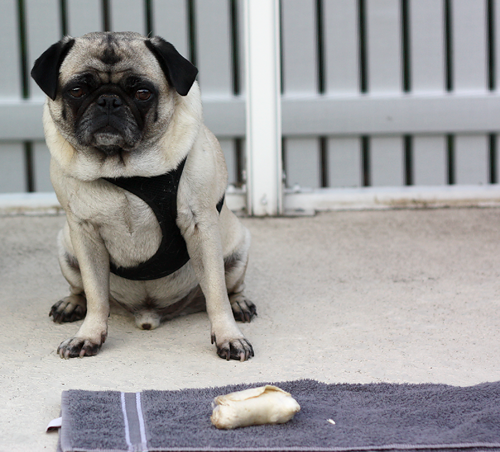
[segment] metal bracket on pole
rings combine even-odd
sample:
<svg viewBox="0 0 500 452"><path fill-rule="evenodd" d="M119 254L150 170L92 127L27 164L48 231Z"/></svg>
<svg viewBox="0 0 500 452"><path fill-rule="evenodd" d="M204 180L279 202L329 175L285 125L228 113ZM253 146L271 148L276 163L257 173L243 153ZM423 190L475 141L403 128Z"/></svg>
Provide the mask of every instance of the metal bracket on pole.
<svg viewBox="0 0 500 452"><path fill-rule="evenodd" d="M281 141L281 101L280 76L279 0L245 0L245 41L246 71L246 108L247 172L247 203L249 214L257 216L273 216L282 214L283 206Z"/></svg>

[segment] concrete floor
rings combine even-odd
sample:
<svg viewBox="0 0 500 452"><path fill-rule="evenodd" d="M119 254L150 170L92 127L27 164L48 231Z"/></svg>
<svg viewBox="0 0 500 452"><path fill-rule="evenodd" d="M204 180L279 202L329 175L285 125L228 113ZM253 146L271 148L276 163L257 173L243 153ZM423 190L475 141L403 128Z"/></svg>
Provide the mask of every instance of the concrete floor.
<svg viewBox="0 0 500 452"><path fill-rule="evenodd" d="M202 313L174 320L153 331L139 331L130 316L116 308L111 315L108 340L97 357L63 360L54 353L58 344L78 330L76 324L54 325L47 315L52 304L68 291L56 262L55 235L65 219L61 216L34 216L0 217L0 259L1 347L0 451L55 451L58 433L44 434L45 425L59 414L61 390L73 389L138 391L144 389L172 389L223 385L233 383L312 378L327 382L435 382L467 386L500 379L500 209L445 209L342 212L320 214L310 218L242 219L254 236L247 280L247 294L258 305L258 319L240 327L253 344L257 356L246 363L219 360L210 341L208 318Z"/></svg>

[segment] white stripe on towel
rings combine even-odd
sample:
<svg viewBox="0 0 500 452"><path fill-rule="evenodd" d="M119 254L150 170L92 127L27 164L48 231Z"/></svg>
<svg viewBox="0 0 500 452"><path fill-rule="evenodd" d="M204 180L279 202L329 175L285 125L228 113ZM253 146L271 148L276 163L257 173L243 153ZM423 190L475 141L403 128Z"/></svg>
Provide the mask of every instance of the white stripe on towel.
<svg viewBox="0 0 500 452"><path fill-rule="evenodd" d="M133 451L133 446L130 440L130 432L128 419L126 409L125 397L125 393L121 391L121 405L123 414L125 430L125 437L127 445L129 449L129 451Z"/></svg>
<svg viewBox="0 0 500 452"><path fill-rule="evenodd" d="M148 450L146 435L145 430L145 424L142 410L140 393L138 392L136 395L137 414L138 414L140 430L141 440L142 446L144 451Z"/></svg>

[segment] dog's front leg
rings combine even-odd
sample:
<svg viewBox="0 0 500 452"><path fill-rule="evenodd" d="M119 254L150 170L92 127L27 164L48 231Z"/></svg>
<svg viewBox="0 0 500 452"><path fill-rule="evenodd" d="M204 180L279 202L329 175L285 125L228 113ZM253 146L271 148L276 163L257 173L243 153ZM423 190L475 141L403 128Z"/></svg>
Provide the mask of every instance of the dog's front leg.
<svg viewBox="0 0 500 452"><path fill-rule="evenodd" d="M63 358L68 358L96 355L107 336L107 324L109 313L109 255L95 226L90 223L77 220L68 215L68 220L71 240L81 273L87 304L87 311L85 319L79 330L75 336L61 343L58 349L58 354Z"/></svg>
<svg viewBox="0 0 500 452"><path fill-rule="evenodd" d="M247 360L254 355L252 346L240 331L235 322L228 296L225 282L224 265L220 233L218 225L218 216L215 208L213 213L197 219L195 215L187 228L183 232L191 262L206 300L207 311L211 326L212 343L216 343L218 355L222 358L227 359Z"/></svg>

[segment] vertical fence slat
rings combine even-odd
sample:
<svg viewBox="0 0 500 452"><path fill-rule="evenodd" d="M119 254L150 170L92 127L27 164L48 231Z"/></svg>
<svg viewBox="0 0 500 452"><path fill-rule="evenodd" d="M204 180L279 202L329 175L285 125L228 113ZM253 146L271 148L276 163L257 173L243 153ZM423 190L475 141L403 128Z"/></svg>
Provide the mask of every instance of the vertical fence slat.
<svg viewBox="0 0 500 452"><path fill-rule="evenodd" d="M69 0L67 3L68 25L68 34L72 36L78 37L90 32L101 31L103 27L101 0Z"/></svg>
<svg viewBox="0 0 500 452"><path fill-rule="evenodd" d="M147 34L146 25L146 16L144 8L144 0L110 0L111 27L112 31L131 31L143 34Z"/></svg>
<svg viewBox="0 0 500 452"><path fill-rule="evenodd" d="M487 85L487 28L486 24L487 16L485 0L453 0L451 3L452 25L453 53L453 89L460 92L469 91L476 91L485 92Z"/></svg>
<svg viewBox="0 0 500 452"><path fill-rule="evenodd" d="M59 4L58 0L25 0L26 12L27 28L28 68L31 69L35 60L51 45L60 39L62 34L60 18ZM45 99L45 95L39 88L34 81L30 78L30 97L34 99ZM43 16L43 20L39 19Z"/></svg>
<svg viewBox="0 0 500 452"><path fill-rule="evenodd" d="M318 144L318 140L314 138L295 138L286 140L286 179L288 188L298 184L301 187L316 188L320 188L320 176L321 166L319 156L319 152L310 152L317 148Z"/></svg>
<svg viewBox="0 0 500 452"><path fill-rule="evenodd" d="M358 13L357 2L352 0L325 0L323 9L324 39L326 93L333 95L343 95L350 94L354 95L359 93L360 79L358 58L359 48Z"/></svg>
<svg viewBox="0 0 500 452"><path fill-rule="evenodd" d="M180 53L185 57L189 59L189 39L187 9L187 0L155 0L152 4L152 13L154 34L162 37L173 44Z"/></svg>
<svg viewBox="0 0 500 452"><path fill-rule="evenodd" d="M26 176L26 168L24 158L24 148L22 144L12 143L3 143L0 149L0 166L1 170L0 185L0 192L8 193L23 192L27 191Z"/></svg>
<svg viewBox="0 0 500 452"><path fill-rule="evenodd" d="M457 135L455 141L455 184L487 184L489 180L489 167L488 163L489 157L489 140L487 135Z"/></svg>
<svg viewBox="0 0 500 452"><path fill-rule="evenodd" d="M283 89L285 94L298 94L302 93L307 94L318 91L317 76L316 33L315 4L313 0L286 0L281 3L282 25L282 54Z"/></svg>
<svg viewBox="0 0 500 452"><path fill-rule="evenodd" d="M7 0L2 3L2 11L0 15L0 66L2 69L0 72L0 97L3 99L18 99L22 97L22 90L21 75L19 35L18 23L17 4L17 0Z"/></svg>
<svg viewBox="0 0 500 452"><path fill-rule="evenodd" d="M318 93L317 52L317 29L315 13L315 2L311 0L287 0L281 3L282 25L282 67L284 95L300 95ZM297 184L303 187L317 187L321 186L320 168L318 164L320 152L319 139L305 139L285 138L284 150L285 154L285 165L286 183L289 187Z"/></svg>
<svg viewBox="0 0 500 452"><path fill-rule="evenodd" d="M413 181L414 185L445 185L447 182L447 137L442 135L438 136L425 136L419 135L414 137L413 142L413 170L414 168Z"/></svg>
<svg viewBox="0 0 500 452"><path fill-rule="evenodd" d="M357 2L350 0L326 0L323 6L324 51L325 65L325 91L327 95L358 95L360 91L360 73L358 56L359 52L359 38ZM361 139L356 137L348 138L332 138L327 139L328 185L332 187L356 187L362 185L361 174Z"/></svg>
<svg viewBox="0 0 500 452"><path fill-rule="evenodd" d="M357 138L334 138L328 140L328 178L330 187L358 187L362 185L362 178L361 143L361 139Z"/></svg>
<svg viewBox="0 0 500 452"><path fill-rule="evenodd" d="M453 53L453 88L456 93L475 91L485 92L487 88L487 13L485 0L453 0L451 9L452 19ZM486 184L489 179L489 152L488 137L484 135L471 135L457 134L455 138L455 183Z"/></svg>
<svg viewBox="0 0 500 452"><path fill-rule="evenodd" d="M441 94L445 92L445 57L444 4L443 0L410 0L409 7L410 28L411 82L412 93L432 93Z"/></svg>
<svg viewBox="0 0 500 452"><path fill-rule="evenodd" d="M34 62L48 47L57 41L62 37L62 24L59 0L25 0L25 11L27 30L27 41L28 69L31 70ZM29 93L31 99L45 99L45 95L30 77ZM33 170L38 171L35 167L35 162L32 160L29 164L33 165ZM26 161L23 166L27 167L28 163ZM33 179L30 183L34 185ZM43 16L43 20L39 19Z"/></svg>
<svg viewBox="0 0 500 452"><path fill-rule="evenodd" d="M400 8L400 0L366 0L367 12L367 27L368 67L368 89L371 94L379 94L400 93L402 89L401 37Z"/></svg>
<svg viewBox="0 0 500 452"><path fill-rule="evenodd" d="M33 154L34 190L37 192L51 192L53 189L50 179L50 152L45 142L33 142Z"/></svg>
<svg viewBox="0 0 500 452"><path fill-rule="evenodd" d="M17 5L17 1L13 0L3 2L2 12L0 15L0 41L2 44L0 47L0 67L3 69L0 72L0 97L3 99L22 99L22 94L21 67L20 62L21 58L19 40ZM24 160L24 146L19 143L10 143L0 142L0 192L22 192L26 191L26 170Z"/></svg>
<svg viewBox="0 0 500 452"><path fill-rule="evenodd" d="M410 46L411 90L413 94L431 93L445 95L445 57L444 4L443 0L410 0L409 16L410 22ZM447 144L445 135L434 136L416 135L413 140L413 185L443 185L447 183Z"/></svg>
<svg viewBox="0 0 500 452"><path fill-rule="evenodd" d="M230 11L230 6L228 0L205 0L195 3L196 27L197 65L200 71L199 78L202 97L218 96L229 97L233 96L232 61ZM229 182L235 182L237 178L232 162L236 160L234 140L225 138L219 140L227 158Z"/></svg>
<svg viewBox="0 0 500 452"><path fill-rule="evenodd" d="M404 173L403 142L403 137L381 136L370 139L370 177L372 186L401 186L405 184Z"/></svg>
<svg viewBox="0 0 500 452"><path fill-rule="evenodd" d="M231 58L229 5L227 0L203 0L196 3L196 43L198 51L197 65L200 71L199 79L202 92L203 95L218 96L232 96Z"/></svg>
<svg viewBox="0 0 500 452"><path fill-rule="evenodd" d="M402 90L401 32L400 0L367 0L367 33L368 63L368 89L371 94L399 94ZM404 185L403 141L401 137L371 137L370 142L370 178L373 186L395 186Z"/></svg>
<svg viewBox="0 0 500 452"><path fill-rule="evenodd" d="M297 185L303 188L317 188L321 186L321 168L319 164L315 164L320 160L320 149L318 139L313 138L309 139L305 138L285 138L284 148L285 154L285 165L286 184L288 188Z"/></svg>

